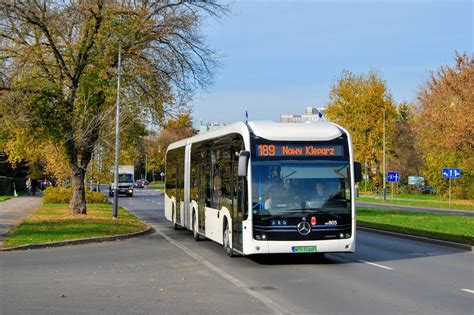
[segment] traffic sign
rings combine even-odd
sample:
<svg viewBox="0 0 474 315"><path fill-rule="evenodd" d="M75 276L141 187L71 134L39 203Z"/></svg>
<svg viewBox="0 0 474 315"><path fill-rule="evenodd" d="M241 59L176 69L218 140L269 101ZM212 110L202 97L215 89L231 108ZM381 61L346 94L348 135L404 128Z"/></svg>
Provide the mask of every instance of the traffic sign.
<svg viewBox="0 0 474 315"><path fill-rule="evenodd" d="M460 178L461 176L461 169L459 168L443 168L442 173L442 177L445 178Z"/></svg>
<svg viewBox="0 0 474 315"><path fill-rule="evenodd" d="M400 180L400 173L398 172L388 172L387 181L390 182L399 182Z"/></svg>

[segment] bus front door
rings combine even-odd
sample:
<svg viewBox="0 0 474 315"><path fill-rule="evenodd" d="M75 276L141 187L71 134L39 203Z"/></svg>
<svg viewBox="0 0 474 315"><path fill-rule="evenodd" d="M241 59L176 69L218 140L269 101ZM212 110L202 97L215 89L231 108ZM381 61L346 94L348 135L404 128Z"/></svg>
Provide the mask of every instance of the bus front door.
<svg viewBox="0 0 474 315"><path fill-rule="evenodd" d="M244 184L245 182L243 178L239 178L237 174L237 162L238 161L234 160L233 170L234 170L232 179L233 183L232 195L233 206L232 223L232 234L233 232L232 241L233 249L234 249L242 253L243 249L243 241L242 228L244 199L245 199L243 194L244 190Z"/></svg>

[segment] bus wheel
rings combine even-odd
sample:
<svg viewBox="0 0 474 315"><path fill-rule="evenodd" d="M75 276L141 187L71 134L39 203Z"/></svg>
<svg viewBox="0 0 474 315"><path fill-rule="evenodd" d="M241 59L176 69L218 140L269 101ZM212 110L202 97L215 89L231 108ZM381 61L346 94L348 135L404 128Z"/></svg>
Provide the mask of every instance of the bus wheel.
<svg viewBox="0 0 474 315"><path fill-rule="evenodd" d="M198 223L196 217L196 213L194 210L193 215L192 223L193 229L193 237L195 241L199 241L200 240L200 236L198 232Z"/></svg>
<svg viewBox="0 0 474 315"><path fill-rule="evenodd" d="M233 257L235 255L230 243L230 228L228 224L226 222L223 234L223 243L225 252L229 257Z"/></svg>

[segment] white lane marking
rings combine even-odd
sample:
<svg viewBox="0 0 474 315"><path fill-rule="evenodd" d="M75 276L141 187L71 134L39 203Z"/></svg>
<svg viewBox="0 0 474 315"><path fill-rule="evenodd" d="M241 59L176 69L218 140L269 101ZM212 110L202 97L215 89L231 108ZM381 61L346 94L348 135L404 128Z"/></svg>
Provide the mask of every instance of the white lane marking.
<svg viewBox="0 0 474 315"><path fill-rule="evenodd" d="M362 260L357 260L357 261L373 266L388 270L393 270L393 268L385 266L371 262L366 261Z"/></svg>
<svg viewBox="0 0 474 315"><path fill-rule="evenodd" d="M474 290L466 289L461 289L461 291L462 291L474 294Z"/></svg>
<svg viewBox="0 0 474 315"><path fill-rule="evenodd" d="M159 234L168 241L172 244L179 248L187 254L210 269L224 278L245 292L249 294L255 298L259 300L278 314L289 314L290 312L284 307L271 299L260 293L252 290L244 283L238 279L229 274L222 269L216 266L209 261L194 252L182 244L174 240L159 230L158 225L153 225L157 232Z"/></svg>

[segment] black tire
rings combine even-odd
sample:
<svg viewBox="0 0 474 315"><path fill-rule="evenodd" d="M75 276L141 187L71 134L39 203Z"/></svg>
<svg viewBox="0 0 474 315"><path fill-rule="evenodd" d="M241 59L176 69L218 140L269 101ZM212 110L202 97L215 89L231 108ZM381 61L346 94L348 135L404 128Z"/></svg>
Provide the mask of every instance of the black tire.
<svg viewBox="0 0 474 315"><path fill-rule="evenodd" d="M227 222L226 222L224 227L223 236L223 244L226 255L230 257L234 257L235 255L230 243L230 228Z"/></svg>
<svg viewBox="0 0 474 315"><path fill-rule="evenodd" d="M193 231L193 237L195 241L197 241L201 240L200 234L198 232L197 220L196 216L196 212L194 210L193 213L192 223Z"/></svg>
<svg viewBox="0 0 474 315"><path fill-rule="evenodd" d="M324 259L325 255L325 253L314 253L310 254L312 258L316 260L320 260Z"/></svg>

